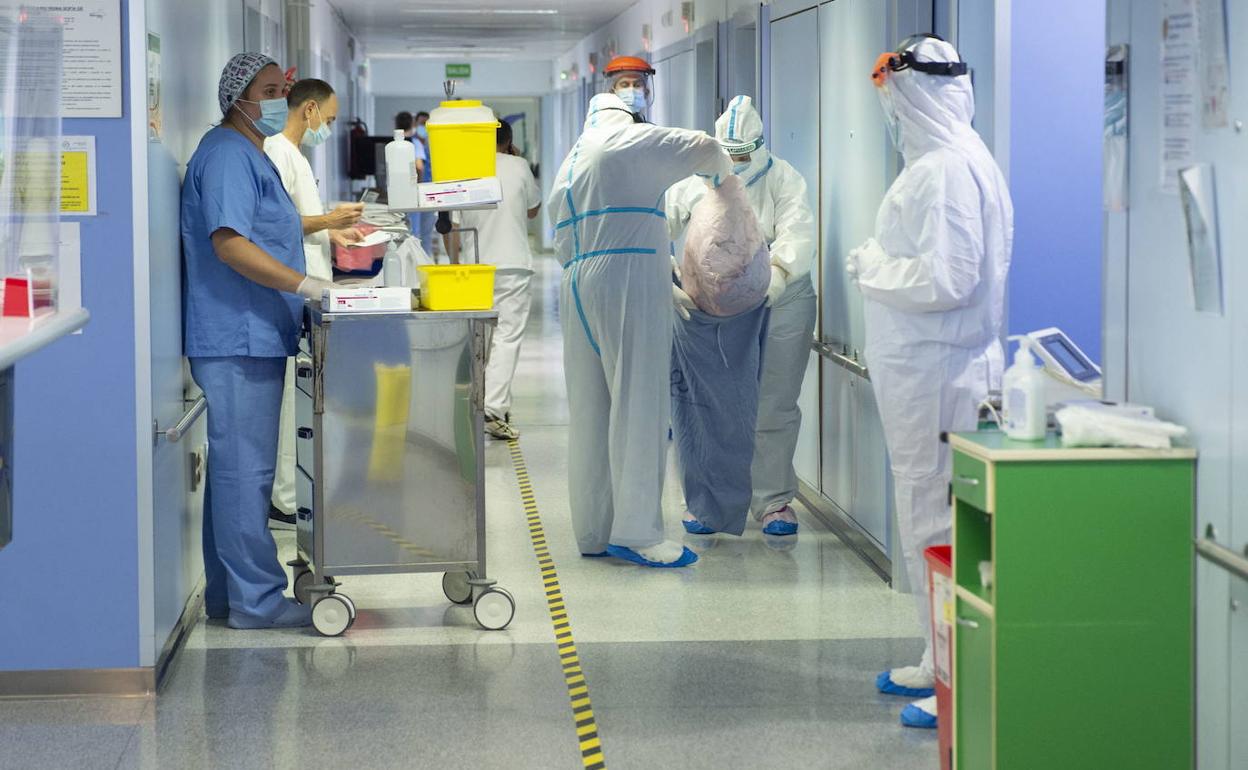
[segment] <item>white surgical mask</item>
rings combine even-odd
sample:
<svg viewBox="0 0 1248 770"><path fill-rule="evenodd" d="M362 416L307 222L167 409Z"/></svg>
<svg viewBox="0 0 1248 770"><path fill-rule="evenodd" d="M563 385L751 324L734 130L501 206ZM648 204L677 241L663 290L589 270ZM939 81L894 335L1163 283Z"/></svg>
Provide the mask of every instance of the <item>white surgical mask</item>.
<svg viewBox="0 0 1248 770"><path fill-rule="evenodd" d="M315 105L317 110L317 114L321 119L321 125L316 129L306 128L301 143L309 147L315 147L320 145L327 141L331 134L330 126L320 114L319 105Z"/></svg>
<svg viewBox="0 0 1248 770"><path fill-rule="evenodd" d="M645 110L646 106L645 90L632 87L624 87L617 90L615 93L624 103L629 109L635 112L641 112Z"/></svg>

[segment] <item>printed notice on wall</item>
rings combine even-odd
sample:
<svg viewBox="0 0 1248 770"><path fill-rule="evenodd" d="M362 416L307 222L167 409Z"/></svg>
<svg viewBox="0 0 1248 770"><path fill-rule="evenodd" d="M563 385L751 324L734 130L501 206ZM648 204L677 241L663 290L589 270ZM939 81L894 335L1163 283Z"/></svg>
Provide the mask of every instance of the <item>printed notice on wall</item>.
<svg viewBox="0 0 1248 770"><path fill-rule="evenodd" d="M1197 24L1195 0L1163 0L1161 104L1162 108L1161 185L1164 192L1178 193L1178 172L1194 163L1199 86L1197 77L1199 56Z"/></svg>
<svg viewBox="0 0 1248 770"><path fill-rule="evenodd" d="M1228 111L1230 94L1229 83L1229 59L1224 0L1199 0L1199 15L1198 24L1201 56L1202 122L1205 129L1223 128L1229 125Z"/></svg>
<svg viewBox="0 0 1248 770"><path fill-rule="evenodd" d="M96 155L95 136L66 136L61 139L61 213L66 215L89 216L96 216Z"/></svg>
<svg viewBox="0 0 1248 770"><path fill-rule="evenodd" d="M49 15L60 19L63 30L61 109L64 118L122 118L122 96L121 91L122 71L121 52L122 46L120 0L0 0L0 14L13 14L22 9L40 9Z"/></svg>

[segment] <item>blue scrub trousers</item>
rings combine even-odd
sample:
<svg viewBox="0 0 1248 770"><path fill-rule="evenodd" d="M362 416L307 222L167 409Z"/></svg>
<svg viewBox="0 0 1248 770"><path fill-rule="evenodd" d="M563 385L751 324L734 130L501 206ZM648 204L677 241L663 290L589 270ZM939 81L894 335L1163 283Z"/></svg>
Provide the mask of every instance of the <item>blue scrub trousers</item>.
<svg viewBox="0 0 1248 770"><path fill-rule="evenodd" d="M222 618L228 615L270 620L279 616L289 602L283 597L288 581L267 522L274 476L286 358L212 357L190 359L192 375L207 399L209 444L204 512L203 550L206 580L205 601L208 617Z"/></svg>

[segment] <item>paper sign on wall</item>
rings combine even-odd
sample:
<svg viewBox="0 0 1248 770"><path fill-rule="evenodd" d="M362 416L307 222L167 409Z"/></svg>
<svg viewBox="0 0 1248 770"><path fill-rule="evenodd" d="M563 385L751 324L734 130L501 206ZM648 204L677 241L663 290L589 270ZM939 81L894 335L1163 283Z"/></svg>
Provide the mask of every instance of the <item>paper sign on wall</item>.
<svg viewBox="0 0 1248 770"><path fill-rule="evenodd" d="M161 88L161 41L158 35L147 33L147 109L148 137L149 141L160 141L162 137Z"/></svg>
<svg viewBox="0 0 1248 770"><path fill-rule="evenodd" d="M0 0L0 13L13 14L25 9L39 9L62 20L63 38L61 104L62 118L122 118L121 0L76 0L72 3L31 0Z"/></svg>
<svg viewBox="0 0 1248 770"><path fill-rule="evenodd" d="M66 215L93 216L97 214L96 203L96 155L95 136L67 136L62 138L61 145L61 213Z"/></svg>
<svg viewBox="0 0 1248 770"><path fill-rule="evenodd" d="M1195 0L1163 0L1161 102L1162 106L1161 161L1161 186L1164 191L1173 193L1178 191L1178 172L1195 162L1198 80L1198 39Z"/></svg>

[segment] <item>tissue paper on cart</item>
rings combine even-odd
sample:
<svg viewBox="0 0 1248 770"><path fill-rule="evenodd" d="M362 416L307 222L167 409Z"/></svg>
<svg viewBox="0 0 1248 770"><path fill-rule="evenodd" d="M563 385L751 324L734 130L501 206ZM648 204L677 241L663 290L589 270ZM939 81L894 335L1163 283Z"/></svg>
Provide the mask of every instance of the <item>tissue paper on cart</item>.
<svg viewBox="0 0 1248 770"><path fill-rule="evenodd" d="M737 315L760 305L766 297L771 275L768 248L747 197L741 177L733 175L725 179L719 188L709 190L691 212L684 249L681 279L682 287L702 311L710 315L724 317Z"/></svg>
<svg viewBox="0 0 1248 770"><path fill-rule="evenodd" d="M1062 445L1068 447L1125 447L1159 449L1169 449L1173 439L1185 436L1188 432L1185 427L1158 419L1148 414L1142 414L1139 410L1100 405L1092 406L1075 405L1067 406L1057 411L1055 416L1062 429Z"/></svg>

